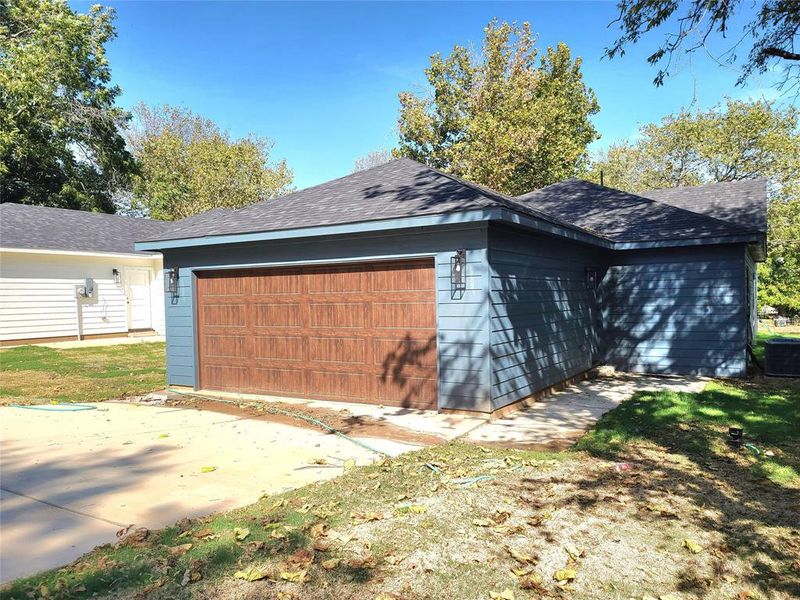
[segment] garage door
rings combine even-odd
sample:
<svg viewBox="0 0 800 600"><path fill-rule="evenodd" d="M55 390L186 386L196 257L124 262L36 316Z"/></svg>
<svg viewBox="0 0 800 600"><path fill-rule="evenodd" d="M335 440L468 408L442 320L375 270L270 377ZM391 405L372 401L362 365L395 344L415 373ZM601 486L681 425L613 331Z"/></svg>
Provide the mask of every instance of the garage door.
<svg viewBox="0 0 800 600"><path fill-rule="evenodd" d="M198 272L197 288L200 385L206 389L403 406L430 409L437 408L435 274L433 260L410 261L280 269Z"/></svg>

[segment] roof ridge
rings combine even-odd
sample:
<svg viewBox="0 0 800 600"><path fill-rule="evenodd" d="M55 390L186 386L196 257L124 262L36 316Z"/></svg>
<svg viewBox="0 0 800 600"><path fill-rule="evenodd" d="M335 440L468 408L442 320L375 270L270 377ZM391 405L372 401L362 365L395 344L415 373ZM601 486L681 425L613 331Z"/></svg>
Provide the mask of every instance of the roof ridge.
<svg viewBox="0 0 800 600"><path fill-rule="evenodd" d="M26 210L60 211L71 214L94 217L109 217L119 219L134 220L140 223L150 223L162 225L170 225L175 222L157 219L153 219L149 217L140 217L116 213L110 213L67 208L15 202L1 202L0 206L16 207L20 207Z"/></svg>
<svg viewBox="0 0 800 600"><path fill-rule="evenodd" d="M645 189L642 193L681 190L703 188L721 185L734 185L747 182L758 182L762 181L766 182L768 178L761 176L756 177L749 177L735 180L725 181L709 182L696 185L691 185L669 186Z"/></svg>
<svg viewBox="0 0 800 600"><path fill-rule="evenodd" d="M483 194L489 193L489 199L504 208L515 210L523 209L533 216L547 220L556 225L563 226L595 236L607 241L612 241L599 232L586 228L560 218L540 209L531 207L517 201L515 197L509 196L492 189L440 170L423 163L408 159L427 168L432 171L480 192Z"/></svg>

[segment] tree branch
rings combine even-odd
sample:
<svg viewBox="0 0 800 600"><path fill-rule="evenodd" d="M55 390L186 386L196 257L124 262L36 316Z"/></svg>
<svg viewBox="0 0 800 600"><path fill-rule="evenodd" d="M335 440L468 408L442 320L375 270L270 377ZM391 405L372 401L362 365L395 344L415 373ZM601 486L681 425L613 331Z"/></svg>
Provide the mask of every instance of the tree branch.
<svg viewBox="0 0 800 600"><path fill-rule="evenodd" d="M766 47L762 50L762 54L768 56L772 56L789 60L800 60L800 53L796 53L787 51L779 48L773 47Z"/></svg>

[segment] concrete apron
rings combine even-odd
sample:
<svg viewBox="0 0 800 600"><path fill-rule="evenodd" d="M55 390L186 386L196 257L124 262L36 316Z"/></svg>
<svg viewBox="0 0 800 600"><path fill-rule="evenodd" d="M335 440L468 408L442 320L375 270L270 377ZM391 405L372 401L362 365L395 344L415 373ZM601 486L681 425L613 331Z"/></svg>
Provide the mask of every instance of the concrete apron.
<svg viewBox="0 0 800 600"><path fill-rule="evenodd" d="M0 578L2 582L69 563L97 545L116 541L116 531L128 526L155 528L167 526L185 517L200 516L249 504L265 493L271 494L340 475L344 461L350 459L366 465L380 456L341 438L318 431L263 421L248 420L217 413L170 407L101 403L96 410L62 412L0 407L0 538ZM417 447L386 440L363 440L392 455ZM310 464L323 457L327 465ZM217 467L214 471L203 473L203 467Z"/></svg>
<svg viewBox="0 0 800 600"><path fill-rule="evenodd" d="M614 377L594 379L582 381L503 418L496 419L470 432L465 439L472 442L521 448L562 449L570 446L598 421L601 417L637 392L649 390L666 390L682 392L700 392L709 380L698 377L663 377L632 374L620 374Z"/></svg>

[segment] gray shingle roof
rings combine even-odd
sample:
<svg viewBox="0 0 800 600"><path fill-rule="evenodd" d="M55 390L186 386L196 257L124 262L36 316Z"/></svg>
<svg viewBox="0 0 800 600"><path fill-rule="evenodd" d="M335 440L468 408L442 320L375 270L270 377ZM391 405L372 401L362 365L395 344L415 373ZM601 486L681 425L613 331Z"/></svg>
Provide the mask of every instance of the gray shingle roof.
<svg viewBox="0 0 800 600"><path fill-rule="evenodd" d="M758 231L753 227L740 227L728 222L644 197L578 179L570 179L515 198L520 202L546 213L560 218L615 242L628 242L699 238L742 234Z"/></svg>
<svg viewBox="0 0 800 600"><path fill-rule="evenodd" d="M0 248L94 252L133 253L135 241L167 231L171 228L172 223L147 219L66 209L8 203L1 203L0 208Z"/></svg>
<svg viewBox="0 0 800 600"><path fill-rule="evenodd" d="M765 233L767 228L766 215L766 179L752 179L729 182L715 183L698 186L659 189L642 192L640 195L654 200L738 225L750 230L754 229Z"/></svg>
<svg viewBox="0 0 800 600"><path fill-rule="evenodd" d="M534 215L541 219L577 229L569 224L525 206L521 206L511 198L436 170L409 159L399 159L281 197L261 202L239 209L218 209L176 222L171 230L163 234L140 239L140 241L153 241L280 230L465 211L475 209L504 207Z"/></svg>
<svg viewBox="0 0 800 600"><path fill-rule="evenodd" d="M399 159L275 199L264 201L239 209L217 209L176 222L170 229L143 238L138 241L158 241L272 231L458 212L476 209L504 208L615 242L662 240L742 234L747 232L736 225L653 200L575 179L552 185L517 198L510 197L444 173L408 159Z"/></svg>

